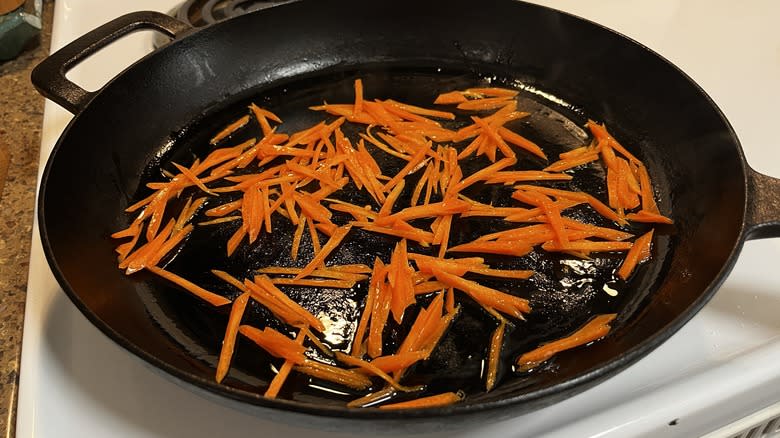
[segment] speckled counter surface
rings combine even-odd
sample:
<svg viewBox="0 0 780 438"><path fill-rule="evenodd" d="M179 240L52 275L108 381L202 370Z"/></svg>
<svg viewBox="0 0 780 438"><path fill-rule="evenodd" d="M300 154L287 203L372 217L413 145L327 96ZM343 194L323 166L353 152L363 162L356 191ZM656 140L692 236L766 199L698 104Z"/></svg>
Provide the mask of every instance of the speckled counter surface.
<svg viewBox="0 0 780 438"><path fill-rule="evenodd" d="M14 429L22 332L35 195L36 180L44 100L34 89L29 80L31 69L47 55L50 43L53 2L46 2L44 10L43 30L38 41L13 60L0 63L0 437L14 437Z"/></svg>

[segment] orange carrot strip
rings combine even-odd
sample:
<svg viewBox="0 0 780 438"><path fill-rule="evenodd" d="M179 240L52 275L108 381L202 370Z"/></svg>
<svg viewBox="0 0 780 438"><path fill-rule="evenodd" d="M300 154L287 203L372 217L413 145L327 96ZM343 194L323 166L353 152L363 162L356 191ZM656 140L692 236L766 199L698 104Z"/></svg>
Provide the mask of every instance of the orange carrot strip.
<svg viewBox="0 0 780 438"><path fill-rule="evenodd" d="M442 221L438 229L442 230L440 239L438 243L440 245L438 255L440 257L444 257L447 251L448 247L453 215L448 215L443 217Z"/></svg>
<svg viewBox="0 0 780 438"><path fill-rule="evenodd" d="M232 304L227 326L224 337L216 371L216 382L220 384L227 374L230 367L230 363L233 355L236 337L250 294L245 292L235 299Z"/></svg>
<svg viewBox="0 0 780 438"><path fill-rule="evenodd" d="M314 279L301 279L297 280L288 278L272 278L271 282L277 285L300 286L308 286L325 288L346 289L352 288L356 283L353 279L352 281L346 280L336 280Z"/></svg>
<svg viewBox="0 0 780 438"><path fill-rule="evenodd" d="M248 233L250 243L254 242L257 238L261 230L263 218L262 196L260 190L251 186L244 194L242 205L242 217Z"/></svg>
<svg viewBox="0 0 780 438"><path fill-rule="evenodd" d="M522 181L567 181L573 178L571 175L563 173L552 173L544 171L500 171L495 173L484 181L489 184L498 183L511 184Z"/></svg>
<svg viewBox="0 0 780 438"><path fill-rule="evenodd" d="M640 210L639 212L627 214L626 217L629 221L637 222L650 223L673 224L673 220L667 217L660 214L648 212L649 211Z"/></svg>
<svg viewBox="0 0 780 438"><path fill-rule="evenodd" d="M303 353L307 350L305 347L296 343L295 341L273 329L267 326L263 330L247 325L240 325L239 332L251 340L267 352L273 356L287 360L296 364L300 364L304 363L305 357Z"/></svg>
<svg viewBox="0 0 780 438"><path fill-rule="evenodd" d="M479 181L486 180L492 177L497 172L507 167L514 165L517 161L515 157L508 157L500 160L475 172L469 176L461 180L454 188L455 192L459 192L473 184Z"/></svg>
<svg viewBox="0 0 780 438"><path fill-rule="evenodd" d="M410 202L410 206L414 206L417 205L424 186L429 185L428 182L430 178L430 175L433 171L433 164L429 163L426 167L425 171L419 180L414 189Z"/></svg>
<svg viewBox="0 0 780 438"><path fill-rule="evenodd" d="M481 253L505 255L521 257L531 252L533 246L521 241L477 241L466 243L452 247L447 251L452 252L462 252Z"/></svg>
<svg viewBox="0 0 780 438"><path fill-rule="evenodd" d="M473 88L465 89L466 93L475 94L492 97L513 97L519 94L519 91L515 90L495 87L479 87L477 88Z"/></svg>
<svg viewBox="0 0 780 438"><path fill-rule="evenodd" d="M249 279L245 279L243 283L243 288L249 292L252 298L266 308L277 318L281 321L291 325L306 325L307 321L306 317L281 301L275 296L270 293L264 288Z"/></svg>
<svg viewBox="0 0 780 438"><path fill-rule="evenodd" d="M565 226L561 217L561 211L556 206L556 204L551 201L546 197L544 197L540 206L548 220L551 227L556 236L557 243L561 246L565 247L569 242Z"/></svg>
<svg viewBox="0 0 780 438"><path fill-rule="evenodd" d="M325 269L317 269L310 275L317 277L334 279L358 281L366 279L366 275L346 271L337 269L341 266L333 266ZM292 275L299 273L303 268L274 266L269 266L257 270L258 273Z"/></svg>
<svg viewBox="0 0 780 438"><path fill-rule="evenodd" d="M345 265L335 265L328 267L328 270L333 271L338 271L356 274L367 274L372 272L372 268L364 264L347 264Z"/></svg>
<svg viewBox="0 0 780 438"><path fill-rule="evenodd" d="M385 202L378 213L378 217L383 217L388 216L392 213L392 209L396 201L402 192L405 185L405 180L401 180L391 191L386 198Z"/></svg>
<svg viewBox="0 0 780 438"><path fill-rule="evenodd" d="M324 326L322 322L313 315L306 309L296 302L291 299L274 285L270 278L263 274L254 277L254 283L276 299L276 300L295 312L296 314L300 315L307 324L313 328L321 332L324 330Z"/></svg>
<svg viewBox="0 0 780 438"><path fill-rule="evenodd" d="M416 295L427 294L436 291L441 291L447 287L442 283L437 281L427 281L419 283L414 286L414 291Z"/></svg>
<svg viewBox="0 0 780 438"><path fill-rule="evenodd" d="M605 140L609 142L609 146L613 148L618 152L628 159L628 160L637 164L641 164L640 160L630 153L608 133L604 125L600 125L591 120L590 120L585 124L591 131L595 138L599 140Z"/></svg>
<svg viewBox="0 0 780 438"><path fill-rule="evenodd" d="M286 360L275 377L271 381L264 395L266 397L271 398L275 398L289 375L290 372L295 364L294 361ZM297 344L302 345L308 331L305 327L298 331L295 341Z"/></svg>
<svg viewBox="0 0 780 438"><path fill-rule="evenodd" d="M531 270L506 270L494 269L483 267L476 267L469 269L469 271L476 274L487 276L503 278L522 279L526 279L531 277L535 272Z"/></svg>
<svg viewBox="0 0 780 438"><path fill-rule="evenodd" d="M437 270L434 274L439 281L449 286L462 291L471 297L480 304L491 307L508 315L518 318L522 318L522 314L530 312L530 307L527 300L482 285L473 281L464 279L448 273Z"/></svg>
<svg viewBox="0 0 780 438"><path fill-rule="evenodd" d="M426 116L451 120L455 120L455 115L450 112L441 111L419 107L417 106L406 104L391 99L387 99L385 103L409 112L415 114Z"/></svg>
<svg viewBox="0 0 780 438"><path fill-rule="evenodd" d="M368 125L376 123L375 118L364 111L358 114L354 110L354 104L326 104L324 105L308 107L310 109L320 111L324 111L330 114L344 117L351 122L356 123L366 124Z"/></svg>
<svg viewBox="0 0 780 438"><path fill-rule="evenodd" d="M385 373L390 373L407 368L418 362L427 358L427 353L423 351L412 351L410 352L398 353L386 356L382 356L372 359L370 363Z"/></svg>
<svg viewBox="0 0 780 438"><path fill-rule="evenodd" d="M336 351L335 353L337 360L351 366L355 366L361 368L378 377L384 380L394 388L403 392L415 392L420 390L425 387L423 386L408 387L397 382L389 375L370 362Z"/></svg>
<svg viewBox="0 0 780 438"><path fill-rule="evenodd" d="M127 257L123 262L119 264L119 269L126 269L126 274L131 274L143 269L149 265L149 261L160 249L169 238L176 223L172 218L164 229L152 240L148 242Z"/></svg>
<svg viewBox="0 0 780 438"><path fill-rule="evenodd" d="M458 109L479 111L500 108L506 105L511 100L511 97L502 96L502 97L481 98L459 103L457 106Z"/></svg>
<svg viewBox="0 0 780 438"><path fill-rule="evenodd" d="M570 241L568 245L563 246L551 241L542 245L542 248L547 251L567 251L571 250L575 251L600 252L627 251L634 245L630 242L610 242L579 240L581 241Z"/></svg>
<svg viewBox="0 0 780 438"><path fill-rule="evenodd" d="M451 287L446 290L445 303L445 311L449 314L454 314L456 310L455 306L454 289Z"/></svg>
<svg viewBox="0 0 780 438"><path fill-rule="evenodd" d="M541 158L546 160L547 158L541 148L533 142L518 134L504 127L498 128L498 133L505 141L521 148Z"/></svg>
<svg viewBox="0 0 780 438"><path fill-rule="evenodd" d="M565 160L583 156L583 155L587 155L591 153L597 153L601 152L600 147L595 147L591 145L589 146L584 146L567 151L559 154L559 160Z"/></svg>
<svg viewBox="0 0 780 438"><path fill-rule="evenodd" d="M425 205L408 207L394 214L384 217L379 217L375 220L375 224L379 226L388 226L399 221L406 221L423 218L441 216L455 214L463 212L469 209L470 205L466 202L458 199L448 199L438 203L432 203Z"/></svg>
<svg viewBox="0 0 780 438"><path fill-rule="evenodd" d="M260 126L263 133L266 136L272 133L273 131L269 123L265 114L261 112L259 107L253 103L248 107L253 113L257 122Z"/></svg>
<svg viewBox="0 0 780 438"><path fill-rule="evenodd" d="M205 211L206 216L213 217L218 217L226 215L241 208L242 203L241 199L235 201L229 202Z"/></svg>
<svg viewBox="0 0 780 438"><path fill-rule="evenodd" d="M397 151L393 149L389 146L375 138L370 132L370 126L366 128L367 134L360 134L361 138L368 141L381 150L391 155L406 161L410 161L410 156L404 153Z"/></svg>
<svg viewBox="0 0 780 438"><path fill-rule="evenodd" d="M581 328L574 333L566 337L543 345L529 352L525 353L518 358L516 362L520 371L526 371L535 367L547 360L559 352L571 349L597 340L607 335L610 330L609 324L616 316L616 314L607 314L597 316L591 320Z"/></svg>
<svg viewBox="0 0 780 438"><path fill-rule="evenodd" d="M213 275L214 275L226 282L232 285L243 292L249 292L249 289L240 281L228 273L220 270L212 269L211 271Z"/></svg>
<svg viewBox="0 0 780 438"><path fill-rule="evenodd" d="M440 104L444 105L451 104L458 104L469 101L462 92L458 91L452 91L440 94L439 94L435 100L434 99L434 104Z"/></svg>
<svg viewBox="0 0 780 438"><path fill-rule="evenodd" d="M342 385L357 390L364 390L370 387L372 383L369 377L351 370L341 368L329 365L308 359L304 359L303 365L294 367L295 371L317 378Z"/></svg>
<svg viewBox="0 0 780 438"><path fill-rule="evenodd" d="M389 191L404 178L413 171L413 170L422 160L431 149L432 144L429 140L424 147L420 147L414 154L406 165L389 181L382 187L383 191Z"/></svg>
<svg viewBox="0 0 780 438"><path fill-rule="evenodd" d="M249 115L245 115L237 120L230 124L217 134L210 140L210 144L214 145L223 139L229 136L239 129L244 126L248 123L250 119Z"/></svg>
<svg viewBox="0 0 780 438"><path fill-rule="evenodd" d="M382 355L382 350L383 346L382 337L390 309L391 299L390 291L386 285L387 270L385 266L381 261L377 261L376 269L373 276L377 276L376 285L375 298L371 312L369 332L367 339L367 352L370 357L377 357Z"/></svg>
<svg viewBox="0 0 780 438"><path fill-rule="evenodd" d="M354 335L351 351L351 355L360 356L363 354L363 342L365 334L379 290L378 282L380 277L379 272L382 268L381 261L378 257L375 259L374 266L369 284L363 311Z"/></svg>
<svg viewBox="0 0 780 438"><path fill-rule="evenodd" d="M215 306L220 306L231 303L230 300L214 293L208 291L179 276L163 269L153 266L148 266L147 269L151 272L171 282L176 284L194 295Z"/></svg>
<svg viewBox="0 0 780 438"><path fill-rule="evenodd" d="M274 121L278 123L282 123L282 119L280 119L277 115L270 111L264 108L258 106L254 104L250 105L253 107L253 111L257 112L261 114L265 117Z"/></svg>
<svg viewBox="0 0 780 438"><path fill-rule="evenodd" d="M629 167L628 161L622 158L617 158L618 173L617 190L618 199L622 207L626 209L633 209L639 206L640 202L638 195L630 190L629 180L631 175L631 171Z"/></svg>
<svg viewBox="0 0 780 438"><path fill-rule="evenodd" d="M654 197L652 185L649 174L646 167L644 165L640 165L638 170L640 181L639 180L641 190L640 194L642 201L642 210L656 214L660 214L656 203Z"/></svg>
<svg viewBox="0 0 780 438"><path fill-rule="evenodd" d="M399 228L399 222L396 222L393 228L389 227L378 226L370 222L353 221L351 224L366 231L389 235L414 241L419 243L424 246L427 246L433 242L433 233L424 231L418 228L413 227L403 228Z"/></svg>
<svg viewBox="0 0 780 438"><path fill-rule="evenodd" d="M400 409L419 409L439 407L453 404L463 400L464 396L462 394L453 392L444 393L415 399L407 401L380 405L378 409L385 409L389 410Z"/></svg>
<svg viewBox="0 0 780 438"><path fill-rule="evenodd" d="M649 254L653 235L653 230L650 231L639 237L626 255L625 259L616 273L618 277L626 281L637 265L644 261L642 254Z"/></svg>
<svg viewBox="0 0 780 438"><path fill-rule="evenodd" d="M312 259L294 278L297 280L307 276L318 267L323 264L328 255L339 245L349 232L352 227L350 224L337 228L326 244L320 249Z"/></svg>
<svg viewBox="0 0 780 438"><path fill-rule="evenodd" d="M599 157L598 153L594 152L589 153L578 156L573 158L565 159L560 160L553 163L543 169L544 171L553 172L560 172L582 165L587 164L591 162L596 161Z"/></svg>
<svg viewBox="0 0 780 438"><path fill-rule="evenodd" d="M354 81L355 101L353 108L353 115L359 115L363 110L363 87L362 80L358 78Z"/></svg>
<svg viewBox="0 0 780 438"><path fill-rule="evenodd" d="M619 199L618 194L618 183L619 167L617 164L612 168L606 168L606 184L607 188L608 204L611 208L615 209L622 208L622 204Z"/></svg>
<svg viewBox="0 0 780 438"><path fill-rule="evenodd" d="M193 224L188 224L169 237L160 247L157 251L149 254L147 264L151 266L156 266L160 261L164 257L183 240L189 235L194 228Z"/></svg>
<svg viewBox="0 0 780 438"><path fill-rule="evenodd" d="M406 239L402 239L395 247L392 254L387 276L391 287L391 311L393 316L397 323L401 323L404 312L406 308L414 303L416 299L414 292L412 276L412 271L409 265L407 251L407 243Z"/></svg>
<svg viewBox="0 0 780 438"><path fill-rule="evenodd" d="M236 231L229 239L227 243L227 255L230 256L234 253L240 243L247 234L247 229L245 225L241 225Z"/></svg>
<svg viewBox="0 0 780 438"><path fill-rule="evenodd" d="M506 320L502 319L498 327L494 332L491 339L488 356L488 363L486 375L486 391L490 391L494 388L497 381L498 368L505 330L506 324Z"/></svg>

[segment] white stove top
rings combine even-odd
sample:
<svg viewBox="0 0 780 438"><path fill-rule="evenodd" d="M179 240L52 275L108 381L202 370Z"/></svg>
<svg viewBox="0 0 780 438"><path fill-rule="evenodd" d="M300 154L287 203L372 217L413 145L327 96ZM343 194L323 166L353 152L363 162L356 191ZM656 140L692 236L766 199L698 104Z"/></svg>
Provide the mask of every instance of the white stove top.
<svg viewBox="0 0 780 438"><path fill-rule="evenodd" d="M748 242L731 275L712 301L688 324L661 347L624 372L594 388L554 406L509 420L430 436L435 437L483 436L614 437L639 436L688 437L704 434L780 400L780 275L775 262L780 259L780 239ZM44 259L36 226L33 237L23 347L17 427L18 438L81 437L186 437L305 436L309 438L345 436L276 422L227 407L175 385L107 339L83 317L60 290ZM687 72L713 97L736 129L752 167L771 175L780 175L776 108L780 98L780 1L754 0L739 3L729 0L535 0L541 4L565 10L611 27L654 49ZM99 0L57 0L51 50L56 50L81 34L121 14L135 10L169 10L179 0L140 0L119 2ZM93 90L151 48L151 33L143 32L116 43L72 72L68 77ZM46 102L41 153L41 167L71 116L54 104Z"/></svg>

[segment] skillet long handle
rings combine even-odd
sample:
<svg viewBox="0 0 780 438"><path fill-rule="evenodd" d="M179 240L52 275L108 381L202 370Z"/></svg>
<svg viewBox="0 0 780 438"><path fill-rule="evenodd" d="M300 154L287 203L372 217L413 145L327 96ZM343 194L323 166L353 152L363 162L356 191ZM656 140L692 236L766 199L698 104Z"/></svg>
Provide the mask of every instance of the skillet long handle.
<svg viewBox="0 0 780 438"><path fill-rule="evenodd" d="M31 81L41 94L53 101L72 113L78 114L99 91L91 92L85 90L66 78L66 73L71 69L90 56L119 38L135 31L147 29L155 30L175 39L192 30L191 26L167 15L151 11L143 11L123 15L85 34L48 57L35 67L31 75Z"/></svg>
<svg viewBox="0 0 780 438"><path fill-rule="evenodd" d="M747 239L754 239L780 237L780 179L762 174L750 168L748 178L747 208L745 226Z"/></svg>

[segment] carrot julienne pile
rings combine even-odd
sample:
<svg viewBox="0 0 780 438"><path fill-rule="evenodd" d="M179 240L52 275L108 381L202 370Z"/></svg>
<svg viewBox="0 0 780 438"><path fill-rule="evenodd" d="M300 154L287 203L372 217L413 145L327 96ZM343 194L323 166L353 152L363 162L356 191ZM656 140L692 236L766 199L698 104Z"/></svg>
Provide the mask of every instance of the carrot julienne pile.
<svg viewBox="0 0 780 438"><path fill-rule="evenodd" d="M354 82L354 102L314 106L309 109L326 114L321 122L295 132L286 132L281 117L252 103L247 113L220 130L210 139L210 152L186 166L174 162L166 181L148 183L151 194L125 210L135 216L126 229L116 232L118 265L128 276L146 270L215 307L231 305L215 377L218 383L229 376L230 364L239 339L246 339L282 363L264 395L276 398L291 373L298 373L364 394L347 406L375 406L385 409L426 408L456 403L466 396L457 388L441 394L429 394L424 387L404 383L417 365L428 360L459 315L462 302L474 303L495 321L495 330L486 342L484 388L488 392L498 384L505 340L533 309L529 300L494 285L533 278L534 270L498 269L486 262L494 255L515 259L539 251L588 258L603 253L626 253L615 277L627 282L637 267L652 256L653 229L638 237L626 230L626 224L669 224L673 222L659 211L647 167L598 123L588 121L592 142L551 159L536 143L511 129L511 122L530 116L517 108L518 91L493 87L472 88L441 93L433 102L438 108L426 108L392 100L369 99L360 78ZM263 266L244 279L214 268L211 273L237 296L233 301L165 269L196 228L221 224L236 227L224 243L227 258L273 232L278 220L288 221L294 229L288 255L297 266ZM323 340L323 319L289 297L284 290L291 287L351 289L360 283L367 284L366 297L348 350L332 351ZM518 371L534 368L557 353L605 337L615 314L599 315L575 333L518 355L515 366ZM374 233L394 242L385 257L377 257L371 265L329 265L327 261L357 233ZM581 191L558 188L576 178L570 170L600 162L605 171L606 200ZM453 245L453 231L461 219L474 217L500 219L508 228ZM510 206L486 205L467 196L473 186L512 186ZM265 307L287 330L281 332L245 316L249 304ZM401 327L406 320L410 328L396 349L389 352L385 330L389 322ZM588 207L614 227L599 226L572 218L570 210ZM373 203L361 206L339 198L341 190L362 190ZM262 135L236 144L233 137L252 125ZM536 170L517 170L516 164L530 159L548 162ZM389 156L402 164L392 170L382 165ZM186 193L191 194L180 211L172 205ZM484 167L463 166L470 159L488 161ZM310 242L313 253L302 251L302 242ZM308 352L315 350L329 360L323 361ZM399 394L405 401L391 402Z"/></svg>

